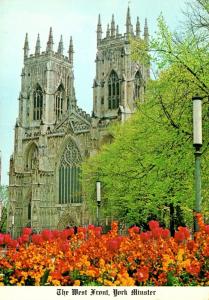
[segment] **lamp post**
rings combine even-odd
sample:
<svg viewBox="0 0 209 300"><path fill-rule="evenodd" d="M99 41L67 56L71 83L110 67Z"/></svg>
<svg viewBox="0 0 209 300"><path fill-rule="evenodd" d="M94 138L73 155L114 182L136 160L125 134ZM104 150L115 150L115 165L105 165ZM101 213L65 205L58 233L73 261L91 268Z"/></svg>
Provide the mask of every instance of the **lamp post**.
<svg viewBox="0 0 209 300"><path fill-rule="evenodd" d="M201 157L202 137L202 97L198 96L195 96L192 98L193 102L193 145L195 149L194 156L195 154L195 197L194 208L194 212L197 213L201 212ZM194 232L198 231L198 226L197 221L195 215L194 217Z"/></svg>
<svg viewBox="0 0 209 300"><path fill-rule="evenodd" d="M12 225L11 234L14 239L14 215L12 215Z"/></svg>
<svg viewBox="0 0 209 300"><path fill-rule="evenodd" d="M97 208L96 218L97 220L97 226L99 226L99 210L101 202L101 183L102 182L98 181L96 183L96 192Z"/></svg>

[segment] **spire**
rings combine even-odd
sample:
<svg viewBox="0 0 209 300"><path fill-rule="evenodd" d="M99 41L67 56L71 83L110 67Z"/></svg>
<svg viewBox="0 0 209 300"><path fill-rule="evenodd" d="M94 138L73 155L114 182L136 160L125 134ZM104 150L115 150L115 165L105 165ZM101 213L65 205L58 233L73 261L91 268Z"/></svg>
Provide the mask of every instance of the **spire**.
<svg viewBox="0 0 209 300"><path fill-rule="evenodd" d="M24 59L28 58L29 52L29 48L28 37L28 33L26 33L24 45L23 51L24 49Z"/></svg>
<svg viewBox="0 0 209 300"><path fill-rule="evenodd" d="M49 36L47 44L46 52L50 52L53 51L53 43L54 45L53 41L52 28L51 26L50 29Z"/></svg>
<svg viewBox="0 0 209 300"><path fill-rule="evenodd" d="M68 50L69 56L69 60L72 65L73 63L73 56L74 52L73 47L73 42L72 37L71 35L70 39L69 52Z"/></svg>
<svg viewBox="0 0 209 300"><path fill-rule="evenodd" d="M147 22L147 18L145 18L145 22L144 31L144 39L148 40L149 36L148 27Z"/></svg>
<svg viewBox="0 0 209 300"><path fill-rule="evenodd" d="M140 31L141 33L140 29L140 26L139 17L137 17L136 28L136 36L139 37L140 37Z"/></svg>
<svg viewBox="0 0 209 300"><path fill-rule="evenodd" d="M63 39L61 34L60 41L58 47L58 48L57 52L62 55L63 55L63 49L64 51L63 43Z"/></svg>
<svg viewBox="0 0 209 300"><path fill-rule="evenodd" d="M106 38L109 38L110 37L110 33L109 24L108 22L106 34Z"/></svg>
<svg viewBox="0 0 209 300"><path fill-rule="evenodd" d="M101 24L100 13L98 17L97 32L97 45L101 42L102 38L102 25Z"/></svg>
<svg viewBox="0 0 209 300"><path fill-rule="evenodd" d="M115 35L116 30L115 29L115 25L114 14L112 15L111 28L111 36L114 37Z"/></svg>
<svg viewBox="0 0 209 300"><path fill-rule="evenodd" d="M38 33L35 49L35 55L40 55L40 47L41 49L40 44L40 37Z"/></svg>
<svg viewBox="0 0 209 300"><path fill-rule="evenodd" d="M117 24L116 29L116 37L120 36L119 35L119 26Z"/></svg>
<svg viewBox="0 0 209 300"><path fill-rule="evenodd" d="M133 32L133 28L131 22L130 10L129 5L127 10L126 25L126 34L132 34Z"/></svg>

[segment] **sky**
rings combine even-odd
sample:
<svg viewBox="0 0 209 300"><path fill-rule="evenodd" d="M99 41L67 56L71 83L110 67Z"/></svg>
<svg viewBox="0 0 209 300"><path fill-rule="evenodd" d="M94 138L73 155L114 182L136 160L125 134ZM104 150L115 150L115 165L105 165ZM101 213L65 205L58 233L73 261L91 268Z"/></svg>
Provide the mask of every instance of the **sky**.
<svg viewBox="0 0 209 300"><path fill-rule="evenodd" d="M74 52L74 64L75 86L76 97L78 101L78 105L89 113L92 111L92 105L93 93L92 86L95 73L96 41L96 30L98 15L100 12L102 24L103 36L106 31L107 23L110 23L112 15L114 13L116 23L118 24L120 33L124 33L125 29L126 14L128 5L130 6L132 24L135 26L137 16L139 16L142 30L147 17L150 35L154 35L156 28L158 16L162 13L171 30L177 30L182 17L182 10L184 7L184 0L73 0L0 0L0 92L0 148L2 159L2 169L1 184L7 185L9 181L8 175L9 167L9 159L13 152L14 142L14 127L16 119L18 116L18 97L20 92L21 80L21 70L23 66L23 48L26 31L28 33L29 41L30 54L34 53L35 45L38 33L40 33L41 45L41 51L45 51L50 25L53 29L54 47L56 51L61 34L63 35L64 51L66 55L69 45L70 36L73 36Z"/></svg>

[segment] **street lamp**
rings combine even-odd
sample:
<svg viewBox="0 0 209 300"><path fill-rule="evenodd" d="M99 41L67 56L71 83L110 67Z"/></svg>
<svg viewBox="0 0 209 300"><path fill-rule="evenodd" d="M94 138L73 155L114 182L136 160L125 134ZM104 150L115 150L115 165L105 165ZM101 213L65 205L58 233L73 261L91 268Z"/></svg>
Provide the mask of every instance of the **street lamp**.
<svg viewBox="0 0 209 300"><path fill-rule="evenodd" d="M15 218L13 214L12 216L12 227L11 234L14 239L14 218Z"/></svg>
<svg viewBox="0 0 209 300"><path fill-rule="evenodd" d="M202 137L202 97L198 96L195 96L192 98L193 102L193 145L195 149L194 156L195 154L195 193L194 212L198 214L201 210L201 157ZM194 219L194 232L198 231L198 226L197 221L195 216Z"/></svg>
<svg viewBox="0 0 209 300"><path fill-rule="evenodd" d="M96 192L97 208L97 212L96 216L97 222L97 226L99 226L99 210L101 202L101 183L100 181L96 181Z"/></svg>

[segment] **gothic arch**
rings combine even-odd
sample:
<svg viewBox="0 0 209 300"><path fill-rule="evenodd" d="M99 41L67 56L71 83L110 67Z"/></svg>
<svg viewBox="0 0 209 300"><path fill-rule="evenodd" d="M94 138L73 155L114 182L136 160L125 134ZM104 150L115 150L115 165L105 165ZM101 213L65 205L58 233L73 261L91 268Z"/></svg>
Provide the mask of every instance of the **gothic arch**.
<svg viewBox="0 0 209 300"><path fill-rule="evenodd" d="M62 82L61 82L57 89L55 93L55 110L56 120L60 120L63 114L65 107L64 109L65 101L65 90Z"/></svg>
<svg viewBox="0 0 209 300"><path fill-rule="evenodd" d="M36 143L34 142L33 142L28 145L28 146L25 153L25 169L30 171L36 169L38 166L38 147Z"/></svg>
<svg viewBox="0 0 209 300"><path fill-rule="evenodd" d="M82 159L80 152L76 144L72 138L68 138L63 145L62 152L60 153L57 171L58 203L62 205L65 204L82 203L82 195L80 178L81 174L80 166Z"/></svg>
<svg viewBox="0 0 209 300"><path fill-rule="evenodd" d="M115 70L112 70L109 75L108 82L108 108L111 109L116 109L118 108L120 103L119 104L120 94L120 81L118 76Z"/></svg>
<svg viewBox="0 0 209 300"><path fill-rule="evenodd" d="M80 217L76 210L75 209L73 210L69 208L66 208L64 212L63 212L59 218L57 226L57 228L61 230L62 229L66 228L68 226L72 227L75 226L79 226L81 223Z"/></svg>
<svg viewBox="0 0 209 300"><path fill-rule="evenodd" d="M134 94L133 96L134 100L139 99L140 95L140 89L142 85L142 75L140 71L141 70L138 70L135 75L134 80Z"/></svg>
<svg viewBox="0 0 209 300"><path fill-rule="evenodd" d="M39 83L37 83L33 91L33 120L35 121L40 120L42 119L43 109L43 92L41 87Z"/></svg>

